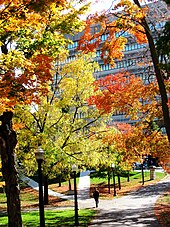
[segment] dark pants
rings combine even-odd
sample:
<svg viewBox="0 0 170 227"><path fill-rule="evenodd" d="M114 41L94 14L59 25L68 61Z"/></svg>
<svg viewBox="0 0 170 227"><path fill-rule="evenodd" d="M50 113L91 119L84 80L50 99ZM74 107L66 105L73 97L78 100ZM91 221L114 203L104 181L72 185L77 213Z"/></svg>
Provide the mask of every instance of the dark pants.
<svg viewBox="0 0 170 227"><path fill-rule="evenodd" d="M99 200L97 199L95 199L96 208L97 207L98 207Z"/></svg>

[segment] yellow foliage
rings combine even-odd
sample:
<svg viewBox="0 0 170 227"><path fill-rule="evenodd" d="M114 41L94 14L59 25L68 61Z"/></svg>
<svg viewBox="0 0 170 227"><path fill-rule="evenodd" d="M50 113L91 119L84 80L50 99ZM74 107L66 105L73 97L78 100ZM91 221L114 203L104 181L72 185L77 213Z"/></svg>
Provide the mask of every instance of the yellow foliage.
<svg viewBox="0 0 170 227"><path fill-rule="evenodd" d="M4 182L0 182L0 188L5 187L5 182L3 181Z"/></svg>

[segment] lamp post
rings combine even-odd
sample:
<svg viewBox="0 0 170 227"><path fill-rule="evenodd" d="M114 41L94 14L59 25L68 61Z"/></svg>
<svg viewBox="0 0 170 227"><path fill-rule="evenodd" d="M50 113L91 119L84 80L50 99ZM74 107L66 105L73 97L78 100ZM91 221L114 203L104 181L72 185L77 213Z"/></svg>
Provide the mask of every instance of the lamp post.
<svg viewBox="0 0 170 227"><path fill-rule="evenodd" d="M113 176L113 180L114 192L114 196L116 196L116 190L115 177L115 164L113 162L111 166L112 168Z"/></svg>
<svg viewBox="0 0 170 227"><path fill-rule="evenodd" d="M42 147L38 147L37 152L35 152L36 159L38 164L38 170L39 186L39 205L40 221L40 227L45 227L44 211L44 204L43 193L42 178L42 171L41 166L44 159L44 151L40 148Z"/></svg>
<svg viewBox="0 0 170 227"><path fill-rule="evenodd" d="M120 167L118 167L117 176L118 180L118 184L119 190L121 190L121 186L120 175Z"/></svg>
<svg viewBox="0 0 170 227"><path fill-rule="evenodd" d="M76 181L76 173L77 167L75 164L72 166L72 170L74 175L74 195L75 209L75 226L78 226L79 225L78 220L78 205L77 196Z"/></svg>
<svg viewBox="0 0 170 227"><path fill-rule="evenodd" d="M141 163L141 167L142 179L142 185L144 185L145 179L144 180L144 175L143 162Z"/></svg>
<svg viewBox="0 0 170 227"><path fill-rule="evenodd" d="M143 162L143 158L141 158L141 167L142 181L142 185L144 185L145 179L144 180L144 175Z"/></svg>

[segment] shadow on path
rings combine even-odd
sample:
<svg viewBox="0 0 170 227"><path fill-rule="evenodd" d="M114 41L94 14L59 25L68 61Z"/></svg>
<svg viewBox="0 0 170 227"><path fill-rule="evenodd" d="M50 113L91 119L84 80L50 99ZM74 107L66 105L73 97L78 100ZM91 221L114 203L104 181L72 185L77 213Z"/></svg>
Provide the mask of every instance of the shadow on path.
<svg viewBox="0 0 170 227"><path fill-rule="evenodd" d="M99 226L106 227L104 226L123 227L161 227L162 225L158 223L154 213L154 206L156 201L164 192L170 188L170 175L161 181L156 184L145 186L138 190L120 198L116 198L112 200L106 201L101 200L97 214L95 218L92 222L90 226L96 227Z"/></svg>
<svg viewBox="0 0 170 227"><path fill-rule="evenodd" d="M161 226L153 216L152 212L150 208L145 207L145 210L144 208L138 209L131 209L129 208L125 210L123 209L118 209L116 208L106 212L106 211L101 212L100 217L99 215L96 222L96 220L89 226L116 226L127 227L127 226L131 227L148 226L157 227Z"/></svg>

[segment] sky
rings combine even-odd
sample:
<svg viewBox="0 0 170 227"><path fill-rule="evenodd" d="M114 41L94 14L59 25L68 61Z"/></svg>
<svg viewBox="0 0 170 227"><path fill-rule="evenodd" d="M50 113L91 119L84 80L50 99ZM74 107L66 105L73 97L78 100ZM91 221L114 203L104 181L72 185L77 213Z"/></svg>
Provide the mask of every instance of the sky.
<svg viewBox="0 0 170 227"><path fill-rule="evenodd" d="M118 2L115 0L100 0L97 4L94 0L94 2L91 6L91 12L93 13L97 11L98 12L102 11L103 10L108 10L111 6L113 1L114 2Z"/></svg>
<svg viewBox="0 0 170 227"><path fill-rule="evenodd" d="M119 0L99 0L97 4L95 0L91 0L90 2L94 2L91 6L91 13L99 12L103 10L107 10L113 5L119 2ZM152 1L158 1L156 0L143 0L143 5L145 2L145 4ZM130 0L132 1L134 0Z"/></svg>

